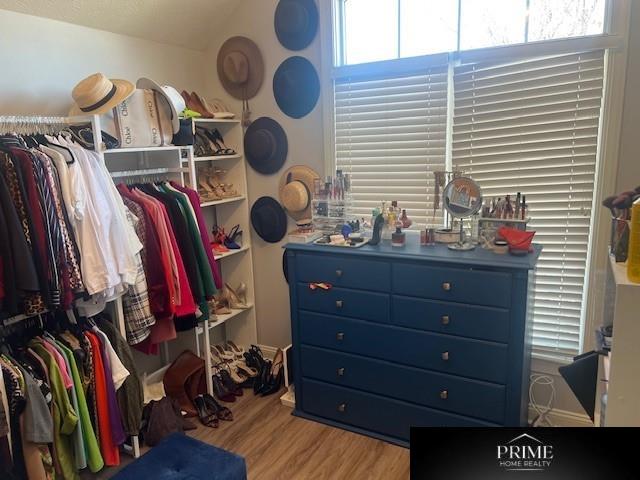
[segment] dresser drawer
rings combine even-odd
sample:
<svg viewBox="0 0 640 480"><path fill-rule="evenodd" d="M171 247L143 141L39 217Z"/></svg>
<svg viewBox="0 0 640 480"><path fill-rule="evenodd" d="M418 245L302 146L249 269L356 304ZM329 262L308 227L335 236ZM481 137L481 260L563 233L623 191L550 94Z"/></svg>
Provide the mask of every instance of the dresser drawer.
<svg viewBox="0 0 640 480"><path fill-rule="evenodd" d="M300 343L391 361L396 363L504 384L507 376L507 346L496 343L414 330L333 316L316 314L309 312L299 312Z"/></svg>
<svg viewBox="0 0 640 480"><path fill-rule="evenodd" d="M308 255L300 254L295 257L297 280L303 282L328 282L335 286L382 292L389 292L391 287L390 278L390 264L382 261L367 260L347 258L339 256L317 255Z"/></svg>
<svg viewBox="0 0 640 480"><path fill-rule="evenodd" d="M397 263L392 266L393 292L400 295L422 297L431 299L509 308L511 301L511 275L507 273L494 272L455 268L449 268Z"/></svg>
<svg viewBox="0 0 640 480"><path fill-rule="evenodd" d="M394 296L392 300L393 308L393 324L416 329L506 343L509 338L509 311L505 309L489 307L464 305L460 304L398 296Z"/></svg>
<svg viewBox="0 0 640 480"><path fill-rule="evenodd" d="M403 440L409 440L411 426L440 426L455 427L478 426L495 426L495 424L469 418L376 395L358 391L308 379L303 379L302 384L303 395L302 408L304 412L342 423L365 429Z"/></svg>
<svg viewBox="0 0 640 480"><path fill-rule="evenodd" d="M338 288L327 290L318 289L312 290L305 284L298 284L298 307L301 309L350 317L354 317L377 322L388 322L390 317L390 296L386 294Z"/></svg>
<svg viewBox="0 0 640 480"><path fill-rule="evenodd" d="M302 376L415 403L439 409L500 423L504 421L505 390L503 386L410 367L400 366L384 361L303 345L301 349L301 358Z"/></svg>

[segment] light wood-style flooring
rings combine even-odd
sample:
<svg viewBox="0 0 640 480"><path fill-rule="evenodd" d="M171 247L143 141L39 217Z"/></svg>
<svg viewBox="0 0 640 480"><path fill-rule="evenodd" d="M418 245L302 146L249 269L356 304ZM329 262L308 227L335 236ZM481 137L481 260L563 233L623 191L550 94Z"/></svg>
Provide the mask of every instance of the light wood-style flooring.
<svg viewBox="0 0 640 480"><path fill-rule="evenodd" d="M193 419L199 429L187 432L192 437L243 456L246 460L249 480L405 480L409 478L409 450L364 436L292 416L292 409L281 404L278 394L268 397L255 397L250 390L245 390L245 394L233 403L225 405L230 407L236 417L233 422L221 422L220 428L214 429L202 426L197 419ZM107 479L116 473L116 469L106 469L97 478ZM131 462L127 455L122 455L123 465ZM97 476L82 475L83 479Z"/></svg>

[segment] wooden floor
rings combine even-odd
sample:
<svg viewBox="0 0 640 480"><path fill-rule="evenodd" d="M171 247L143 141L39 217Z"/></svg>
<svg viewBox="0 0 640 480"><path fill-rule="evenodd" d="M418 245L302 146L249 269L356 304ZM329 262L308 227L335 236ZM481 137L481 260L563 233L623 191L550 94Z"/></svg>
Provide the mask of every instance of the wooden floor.
<svg viewBox="0 0 640 480"><path fill-rule="evenodd" d="M252 392L246 390L236 403L228 404L235 416L235 421L222 423L218 429L204 427L195 419L199 426L197 430L188 432L189 435L202 441L236 453L245 458L248 470L248 478L254 480L299 480L316 479L339 480L392 480L409 478L409 450L367 437L292 416L292 409L281 404L278 395L263 398L254 396ZM105 469L97 478L107 479L116 473L116 469ZM123 454L123 465L131 461ZM83 474L83 479L97 477Z"/></svg>
<svg viewBox="0 0 640 480"><path fill-rule="evenodd" d="M249 479L268 480L328 479L333 480L382 480L409 479L409 450L367 437L292 416L292 409L281 405L278 394L264 398L254 396L252 392L246 391L240 401L230 405L237 419L230 423L226 422L217 429L202 427L190 433L193 437L236 453L244 457L247 463Z"/></svg>

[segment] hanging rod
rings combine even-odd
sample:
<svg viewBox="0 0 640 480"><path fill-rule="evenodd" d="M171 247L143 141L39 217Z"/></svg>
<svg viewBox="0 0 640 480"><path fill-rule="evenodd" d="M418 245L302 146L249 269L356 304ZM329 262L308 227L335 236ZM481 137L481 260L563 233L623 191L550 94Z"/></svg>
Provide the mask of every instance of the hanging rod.
<svg viewBox="0 0 640 480"><path fill-rule="evenodd" d="M14 133L21 134L44 133L55 134L67 127L68 125L83 122L91 122L91 117L86 116L76 117L52 116L17 116L0 116L0 134Z"/></svg>
<svg viewBox="0 0 640 480"><path fill-rule="evenodd" d="M170 173L186 173L190 172L188 168L159 168L155 169L133 170L125 171L121 171L109 172L113 178L120 178L142 176L149 176L165 174Z"/></svg>

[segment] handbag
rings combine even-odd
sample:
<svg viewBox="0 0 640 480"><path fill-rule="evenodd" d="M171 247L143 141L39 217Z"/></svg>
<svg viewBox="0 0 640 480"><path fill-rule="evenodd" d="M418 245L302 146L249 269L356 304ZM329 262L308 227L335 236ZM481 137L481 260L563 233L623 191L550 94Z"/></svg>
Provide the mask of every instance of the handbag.
<svg viewBox="0 0 640 480"><path fill-rule="evenodd" d="M176 432L181 433L185 430L179 408L168 397L164 397L158 401L152 401L146 405L143 411L142 426L142 433L143 441L149 446L154 446L158 443L165 437Z"/></svg>
<svg viewBox="0 0 640 480"><path fill-rule="evenodd" d="M122 148L147 147L156 147L170 144L173 135L170 110L157 96L153 90L137 89L132 95L116 107L115 121Z"/></svg>
<svg viewBox="0 0 640 480"><path fill-rule="evenodd" d="M81 125L70 125L67 130L70 132L72 139L86 149L91 150L95 150L93 132L91 124L85 124ZM101 132L102 137L102 141L104 144L106 149L115 149L120 147L120 142L115 138L104 131Z"/></svg>
<svg viewBox="0 0 640 480"><path fill-rule="evenodd" d="M191 118L179 119L180 127L178 132L174 134L172 141L173 145L180 146L186 146L194 144L194 124Z"/></svg>

